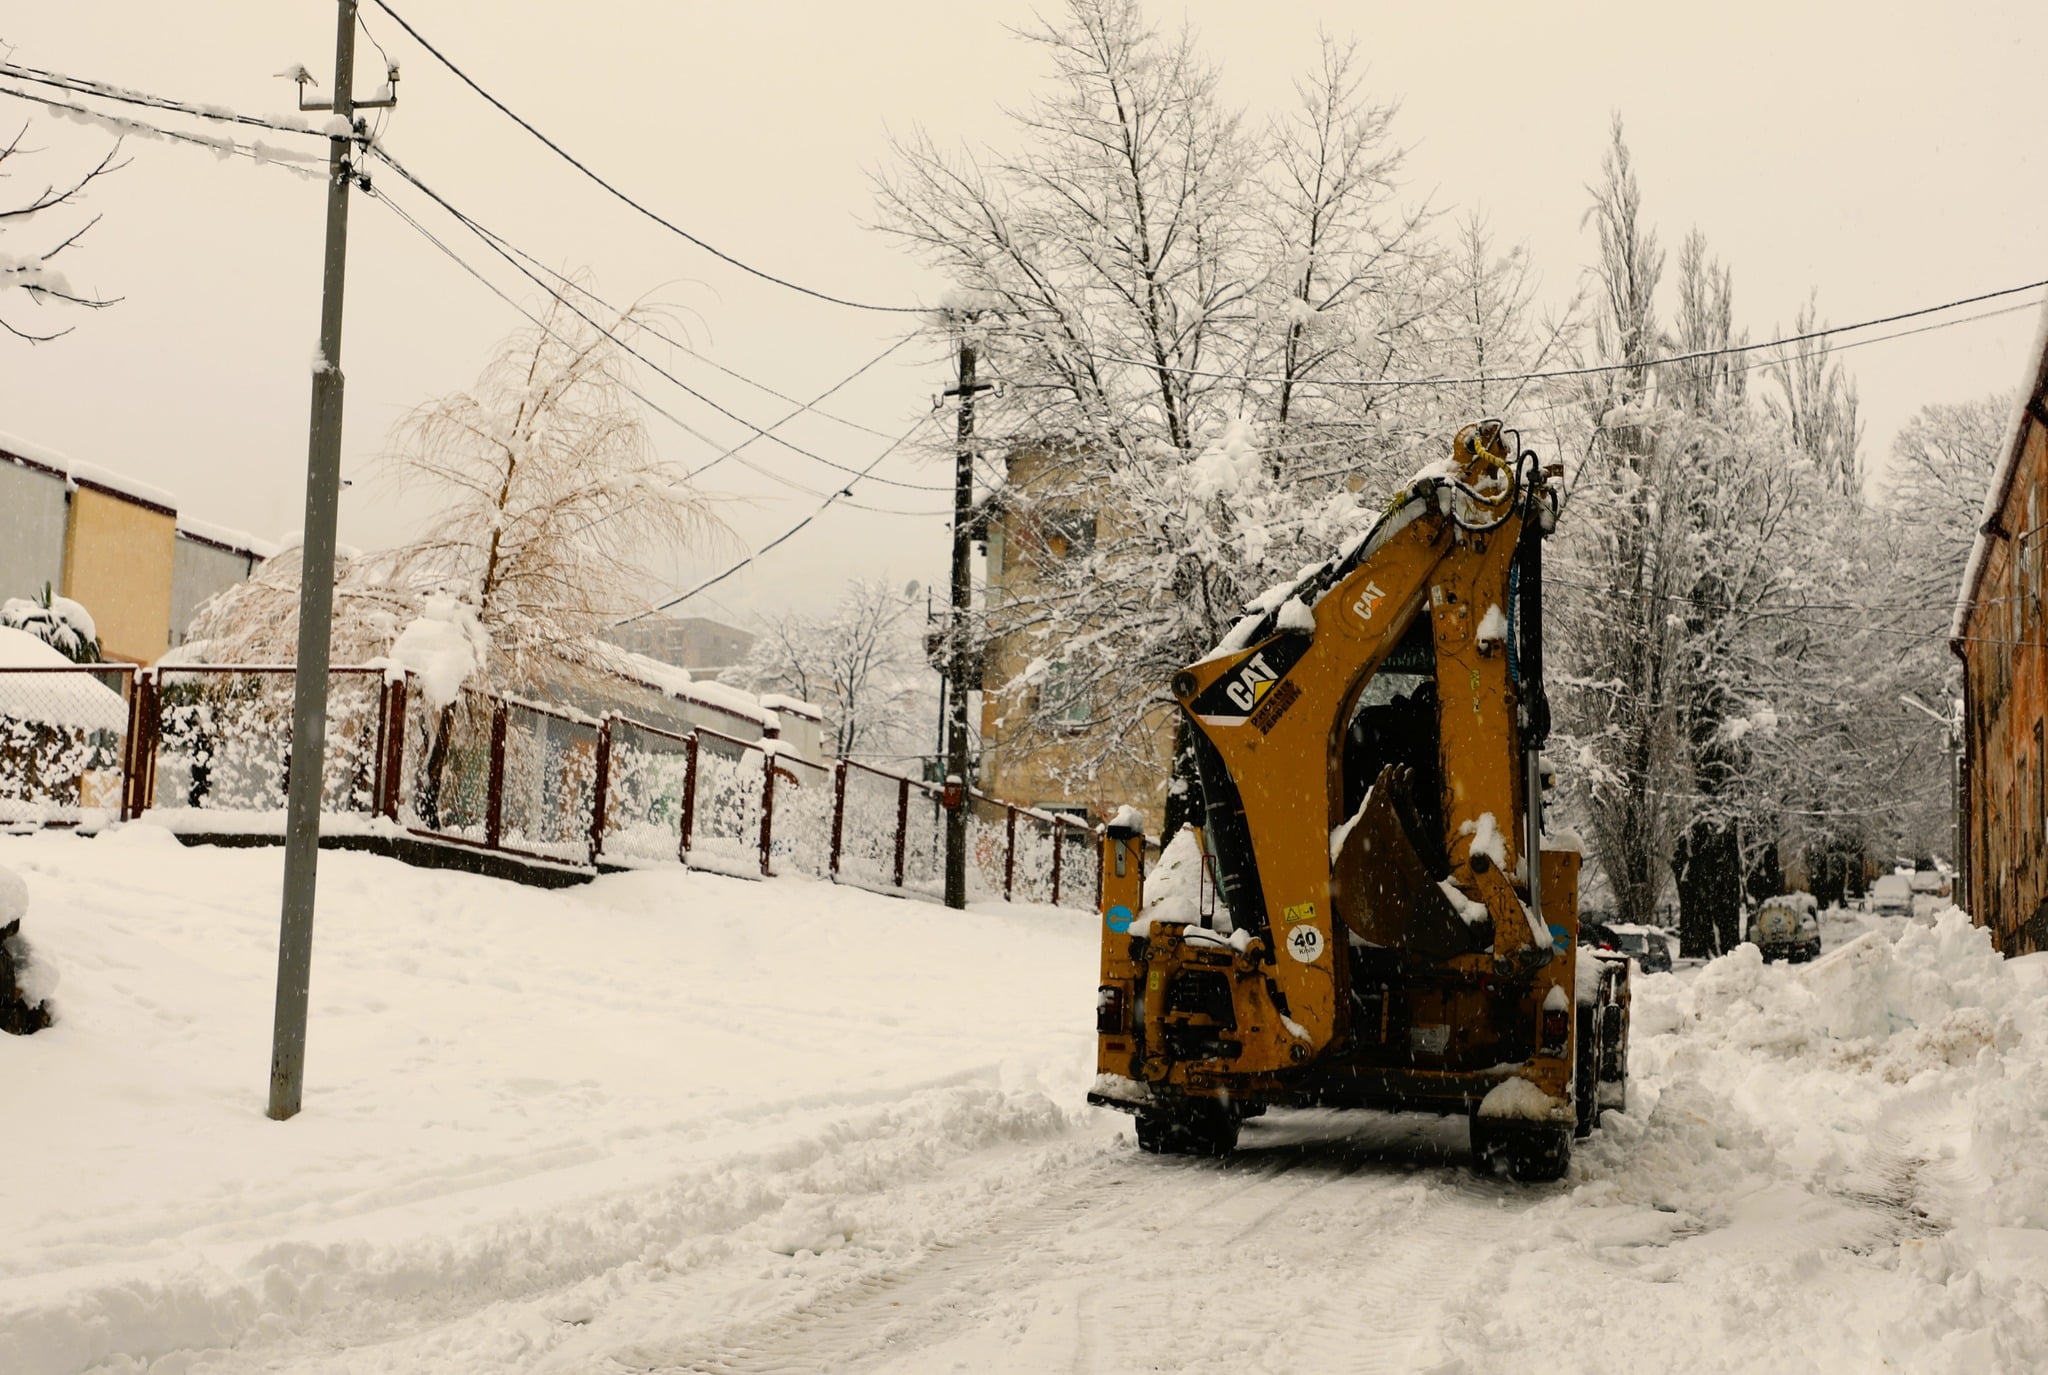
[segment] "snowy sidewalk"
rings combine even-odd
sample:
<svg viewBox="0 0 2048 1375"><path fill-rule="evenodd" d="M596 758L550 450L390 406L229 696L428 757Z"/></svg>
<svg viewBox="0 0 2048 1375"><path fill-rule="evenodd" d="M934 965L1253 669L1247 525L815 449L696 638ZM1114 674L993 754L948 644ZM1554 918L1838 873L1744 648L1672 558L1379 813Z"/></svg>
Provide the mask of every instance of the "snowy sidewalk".
<svg viewBox="0 0 2048 1375"><path fill-rule="evenodd" d="M1078 1108L1092 1071L1093 921L1068 911L946 910L798 880L750 883L680 872L622 874L558 894L347 854L323 855L305 1114L289 1125L263 1119L279 869L277 852L187 850L143 826L103 836L0 838L0 860L29 881L29 934L59 969L58 1026L27 1041L0 1037L0 1083L15 1130L0 1179L0 1372L293 1371L1272 1371L2036 1371L2048 1357L2048 956L2003 963L1965 922L1879 929L1807 966L1762 965L1751 951L1637 985L1631 1108L1582 1147L1565 1185L1528 1189L1470 1173L1461 1121L1280 1111L1247 1124L1240 1154L1222 1163L1140 1157L1121 1116Z"/></svg>

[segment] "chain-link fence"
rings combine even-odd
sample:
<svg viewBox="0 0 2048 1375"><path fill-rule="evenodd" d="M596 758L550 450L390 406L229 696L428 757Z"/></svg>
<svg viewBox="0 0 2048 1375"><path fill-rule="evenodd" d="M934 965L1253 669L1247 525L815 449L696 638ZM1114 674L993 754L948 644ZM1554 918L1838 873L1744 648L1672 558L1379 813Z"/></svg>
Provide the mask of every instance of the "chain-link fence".
<svg viewBox="0 0 2048 1375"><path fill-rule="evenodd" d="M830 877L836 794L833 772L790 753L773 754L770 800L770 862L773 875L800 874L815 878Z"/></svg>
<svg viewBox="0 0 2048 1375"><path fill-rule="evenodd" d="M185 808L211 812L272 813L285 809L292 762L294 670L267 668L174 667L151 671L142 682L145 710L139 741L146 781L144 805L158 809ZM330 670L321 795L322 812L368 816L376 811L385 721L385 680L379 669L344 667Z"/></svg>
<svg viewBox="0 0 2048 1375"><path fill-rule="evenodd" d="M135 669L129 665L0 669L0 824L12 826L92 825L119 818L124 808L125 767Z"/></svg>
<svg viewBox="0 0 2048 1375"><path fill-rule="evenodd" d="M702 728L680 734L613 715L597 721L560 708L466 691L449 703L432 703L415 680L369 667L340 667L330 673L322 807L327 815L384 816L420 836L573 865L679 863L741 877L800 875L937 898L944 894L946 811L943 790L848 760L829 769L767 742L747 741ZM285 810L292 762L292 669L182 666L142 672L119 666L0 670L0 825L90 824L151 809L185 809L218 816L202 825L257 831ZM968 793L968 895L1092 908L1097 888L1098 843L1092 826Z"/></svg>
<svg viewBox="0 0 2048 1375"><path fill-rule="evenodd" d="M681 863L681 829L691 785L694 737L637 723L619 716L609 719L610 749L603 803L605 822L597 853L615 861Z"/></svg>
<svg viewBox="0 0 2048 1375"><path fill-rule="evenodd" d="M762 874L763 820L768 785L767 754L757 745L699 727L698 759L685 860L692 866L740 877L756 877Z"/></svg>

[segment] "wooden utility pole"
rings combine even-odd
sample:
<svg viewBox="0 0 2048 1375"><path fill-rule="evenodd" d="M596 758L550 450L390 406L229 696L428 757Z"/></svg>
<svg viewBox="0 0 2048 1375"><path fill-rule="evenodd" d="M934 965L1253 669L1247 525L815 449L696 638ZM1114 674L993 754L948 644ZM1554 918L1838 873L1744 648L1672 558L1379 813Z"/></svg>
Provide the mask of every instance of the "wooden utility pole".
<svg viewBox="0 0 2048 1375"><path fill-rule="evenodd" d="M949 908L962 909L966 904L969 747L968 694L978 675L972 667L980 653L970 629L972 592L970 559L973 530L974 395L993 386L976 380L976 349L968 330L974 317L971 311L960 320L956 386L943 394L958 398L957 438L947 670L951 694L947 706L946 776L943 793L946 810L946 857L944 901Z"/></svg>
<svg viewBox="0 0 2048 1375"><path fill-rule="evenodd" d="M305 75L300 69L300 109L331 111L338 119L331 132L320 343L314 360L291 746L281 922L268 1116L281 1121L299 1112L302 1094L324 753L343 404L343 377L340 367L349 187L358 174L353 164L358 109L395 105L396 68L387 73L394 89L376 100L358 102L352 97L357 0L339 0L335 74L332 102L309 104L304 100Z"/></svg>

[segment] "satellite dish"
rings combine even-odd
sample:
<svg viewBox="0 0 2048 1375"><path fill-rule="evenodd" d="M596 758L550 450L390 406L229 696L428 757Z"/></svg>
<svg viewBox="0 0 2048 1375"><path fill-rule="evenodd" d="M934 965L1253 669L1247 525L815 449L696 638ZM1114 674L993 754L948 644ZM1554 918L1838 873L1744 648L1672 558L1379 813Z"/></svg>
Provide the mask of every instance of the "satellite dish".
<svg viewBox="0 0 2048 1375"><path fill-rule="evenodd" d="M912 579L905 585L904 594L906 600L913 600L921 589L921 584L918 580Z"/></svg>

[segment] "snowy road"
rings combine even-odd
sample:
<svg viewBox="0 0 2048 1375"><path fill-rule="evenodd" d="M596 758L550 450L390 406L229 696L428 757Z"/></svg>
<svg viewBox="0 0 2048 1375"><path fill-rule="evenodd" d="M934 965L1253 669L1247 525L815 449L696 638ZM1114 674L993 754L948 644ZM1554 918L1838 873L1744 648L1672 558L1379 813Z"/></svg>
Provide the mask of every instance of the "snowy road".
<svg viewBox="0 0 2048 1375"><path fill-rule="evenodd" d="M1134 1371L2036 1371L2048 1355L2048 960L2000 962L1962 921L1853 935L1812 967L1762 966L1751 953L1639 983L1631 1106L1581 1149L1566 1183L1526 1188L1470 1171L1461 1121L1278 1111L1246 1125L1241 1151L1224 1163L1142 1156L1123 1116L1077 1106L1089 1079L1093 922L1047 911L947 913L830 887L645 873L549 895L347 855L322 871L332 903L317 954L308 1113L288 1128L259 1117L276 858L173 848L128 836L0 841L34 895L30 929L64 974L59 1027L0 1047L0 1083L43 1131L20 1142L0 1183L0 1370L24 1375L475 1372Z"/></svg>

